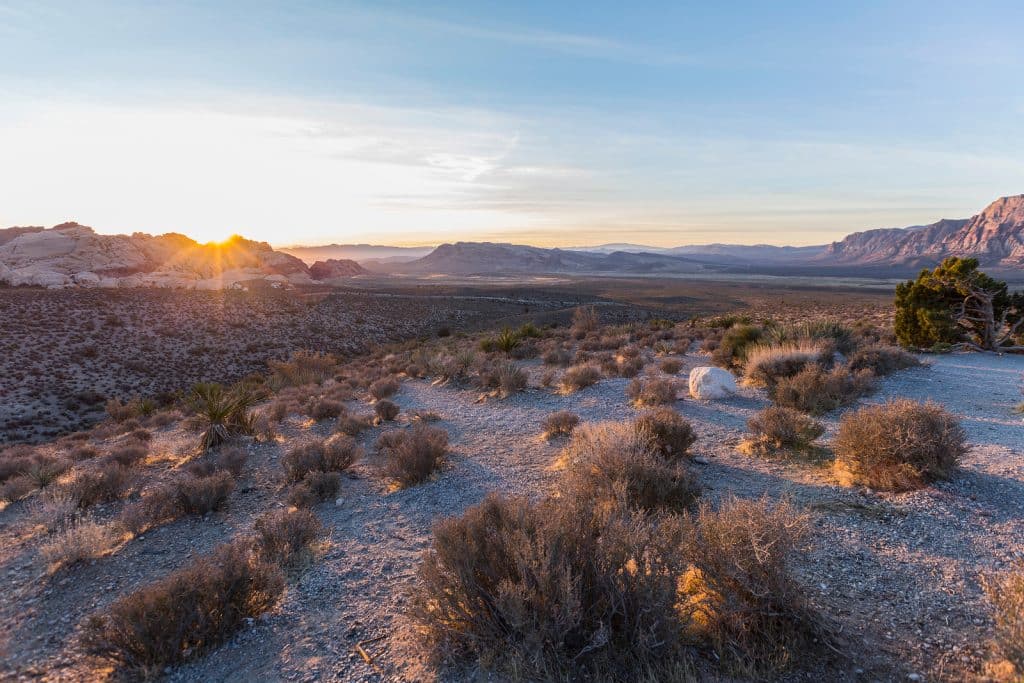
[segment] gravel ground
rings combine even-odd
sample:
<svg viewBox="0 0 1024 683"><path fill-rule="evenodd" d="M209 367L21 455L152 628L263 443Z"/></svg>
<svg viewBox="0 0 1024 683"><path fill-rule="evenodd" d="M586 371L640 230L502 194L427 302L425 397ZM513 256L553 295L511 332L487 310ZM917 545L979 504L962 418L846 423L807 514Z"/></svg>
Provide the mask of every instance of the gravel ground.
<svg viewBox="0 0 1024 683"><path fill-rule="evenodd" d="M1012 409L1017 403L1024 356L952 355L927 358L931 366L904 371L884 380L868 403L898 396L937 400L962 419L973 446L955 480L908 494L879 494L836 486L825 467L751 459L734 451L749 417L767 404L763 392L745 388L727 401L678 400L675 407L694 424L700 436L694 450L708 462L696 465L708 496L785 497L813 511L815 532L795 571L812 601L834 617L847 639L850 664L791 678L795 680L981 680L989 652L990 621L979 578L1024 556L1024 429ZM407 490L391 491L376 475L373 451L343 482L340 501L316 508L333 536L324 557L291 583L282 604L221 648L198 661L169 672L169 681L303 681L434 680L439 675L427 668L416 651L401 612L421 554L428 546L434 518L457 514L492 490L540 497L550 488L561 443L540 440L539 423L552 410L573 409L585 421L629 419L637 412L625 402L626 379L608 379L572 395L559 395L534 388L505 400L481 399L477 391L406 380L394 400L405 410L435 411L451 437L451 463L431 482ZM6 632L0 638L0 679L91 680L95 675L74 644L77 626L87 614L248 527L258 512L281 504L279 466L282 444L252 444L249 471L226 512L206 519L175 522L90 565L48 577L35 555L36 540L27 527L22 503L0 512L0 572L6 591L0 614ZM310 424L293 417L281 430L289 445L327 433L328 423ZM171 454L185 451L187 436L174 429L158 434L154 444ZM353 651L355 643L380 638L364 646L375 658L370 666ZM707 359L695 354L686 358L680 377ZM466 680L474 673L441 673L442 680ZM839 415L825 417L831 437ZM368 447L377 434L362 437Z"/></svg>

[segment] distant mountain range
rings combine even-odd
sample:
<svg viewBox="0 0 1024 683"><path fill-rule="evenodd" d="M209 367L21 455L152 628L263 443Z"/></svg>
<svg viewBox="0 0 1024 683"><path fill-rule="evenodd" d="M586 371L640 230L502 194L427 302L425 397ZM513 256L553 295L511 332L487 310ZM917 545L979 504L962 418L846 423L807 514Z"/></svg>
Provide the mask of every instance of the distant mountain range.
<svg viewBox="0 0 1024 683"><path fill-rule="evenodd" d="M254 280L299 285L372 275L608 274L637 275L757 272L819 274L833 273L902 276L914 269L933 266L947 256L975 257L989 270L1019 272L1024 266L1024 194L1000 198L971 219L943 219L933 224L859 232L827 245L800 247L713 244L662 248L631 244L613 244L565 249L482 242L459 242L435 247L393 247L361 244L273 249L268 244L235 237L223 244L200 244L180 234L101 235L75 222L50 228L17 227L0 230L0 283L50 286L149 286L218 288Z"/></svg>

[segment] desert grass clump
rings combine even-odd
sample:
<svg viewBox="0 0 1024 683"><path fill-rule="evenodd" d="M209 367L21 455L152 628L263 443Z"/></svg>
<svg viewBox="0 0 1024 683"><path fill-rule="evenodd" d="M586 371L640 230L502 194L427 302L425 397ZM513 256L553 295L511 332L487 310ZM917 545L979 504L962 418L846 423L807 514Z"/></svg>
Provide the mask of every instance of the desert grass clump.
<svg viewBox="0 0 1024 683"><path fill-rule="evenodd" d="M570 435L579 423L580 419L578 415L568 410L561 410L552 413L545 417L542 423L542 429L543 437L549 440L557 437Z"/></svg>
<svg viewBox="0 0 1024 683"><path fill-rule="evenodd" d="M771 388L775 386L780 379L792 377L811 365L822 362L823 348L809 344L800 344L786 343L781 345L759 345L747 350L743 371L743 377L746 384L750 386Z"/></svg>
<svg viewBox="0 0 1024 683"><path fill-rule="evenodd" d="M279 361L273 360L268 362L271 373L267 381L268 386L276 391L286 387L302 386L313 384L321 384L333 376L337 367L337 361L333 356L326 354L320 354L307 351L300 351L293 354L289 361Z"/></svg>
<svg viewBox="0 0 1024 683"><path fill-rule="evenodd" d="M676 385L672 380L660 377L643 379L634 379L626 386L626 397L639 406L647 406L673 404L677 397Z"/></svg>
<svg viewBox="0 0 1024 683"><path fill-rule="evenodd" d="M838 367L828 371L816 365L811 365L791 377L779 379L770 393L773 401L778 405L792 408L813 415L821 415L840 407L849 405L874 390L876 377L869 370L851 371L844 367Z"/></svg>
<svg viewBox="0 0 1024 683"><path fill-rule="evenodd" d="M825 429L822 424L810 417L796 410L780 406L769 406L749 419L747 423L750 436L740 443L739 450L745 454L769 457L780 455L805 454L813 453L816 449L813 442L823 434Z"/></svg>
<svg viewBox="0 0 1024 683"><path fill-rule="evenodd" d="M653 440L655 446L663 457L671 459L686 457L690 454L689 450L696 441L697 436L690 422L675 410L669 407L660 407L644 412L635 420L634 425L639 432L649 434Z"/></svg>
<svg viewBox="0 0 1024 683"><path fill-rule="evenodd" d="M857 336L854 330L835 320L819 319L804 322L793 325L781 325L771 324L767 326L765 337L773 344L779 345L788 343L801 345L805 344L821 347L829 347L843 354L849 354L856 348Z"/></svg>
<svg viewBox="0 0 1024 683"><path fill-rule="evenodd" d="M200 443L201 449L208 450L216 447L239 435L252 433L254 426L250 409L255 402L253 395L247 390L243 388L228 389L217 383L200 383L195 385L186 400L188 405L195 414L195 424L202 432Z"/></svg>
<svg viewBox="0 0 1024 683"><path fill-rule="evenodd" d="M397 393L400 388L400 383L395 377L387 377L375 381L368 387L368 392L373 399L378 400L388 398Z"/></svg>
<svg viewBox="0 0 1024 683"><path fill-rule="evenodd" d="M571 393L596 384L601 378L601 372L596 366L585 364L567 368L563 373L560 379L560 388L566 393Z"/></svg>
<svg viewBox="0 0 1024 683"><path fill-rule="evenodd" d="M326 537L327 531L316 515L307 509L277 510L269 512L257 519L254 525L256 553L263 560L290 570L298 569L311 563L316 545Z"/></svg>
<svg viewBox="0 0 1024 683"><path fill-rule="evenodd" d="M880 405L866 406L841 418L833 447L835 454L835 472L842 483L848 485L864 485L881 490L909 490L923 487L934 481L948 479L958 466L960 460L967 451L965 431L956 418L941 406L933 402L921 403L906 399L896 399Z"/></svg>
<svg viewBox="0 0 1024 683"><path fill-rule="evenodd" d="M448 433L441 428L419 423L410 428L388 432L377 442L384 459L382 470L385 476L395 481L403 488L415 485L424 481L443 464L448 448Z"/></svg>
<svg viewBox="0 0 1024 683"><path fill-rule="evenodd" d="M852 371L869 370L878 376L887 376L899 370L920 366L921 362L912 354L899 347L876 345L859 348L850 355L847 365Z"/></svg>
<svg viewBox="0 0 1024 683"><path fill-rule="evenodd" d="M336 434L323 440L312 441L293 448L286 453L282 460L282 464L287 480L292 482L302 481L310 472L342 472L348 470L363 454L362 450L356 443L353 438L343 434Z"/></svg>
<svg viewBox="0 0 1024 683"><path fill-rule="evenodd" d="M595 306L579 306L574 311L572 321L572 333L575 338L580 339L597 330L600 324L600 319Z"/></svg>
<svg viewBox="0 0 1024 683"><path fill-rule="evenodd" d="M477 379L479 386L484 389L493 389L499 397L505 398L526 388L529 375L513 361L504 361L496 363L492 366L480 369Z"/></svg>
<svg viewBox="0 0 1024 683"><path fill-rule="evenodd" d="M710 644L727 672L748 679L769 679L778 672L792 667L809 654L821 655L834 637L831 628L807 602L804 590L794 579L788 563L808 534L808 518L788 505L728 498L716 510L707 504L701 506L690 526L683 550L691 564L681 580L682 610L691 615L686 630L687 637L698 644Z"/></svg>
<svg viewBox="0 0 1024 683"><path fill-rule="evenodd" d="M984 585L988 597L994 609L993 618L996 650L1015 671L1008 678L1012 680L1021 680L1017 677L1024 677L1024 562L1018 562L1015 566L1001 575L987 578Z"/></svg>
<svg viewBox="0 0 1024 683"><path fill-rule="evenodd" d="M665 510L682 511L692 506L701 492L696 478L682 462L663 457L655 445L651 434L627 422L607 422L584 425L575 431L565 453L567 468L561 484L563 497L591 501L620 501L633 508L649 511Z"/></svg>
<svg viewBox="0 0 1024 683"><path fill-rule="evenodd" d="M221 546L211 553L161 579L115 601L102 614L88 617L81 640L87 651L108 661L124 673L140 678L157 675L164 667L197 657L226 640L245 625L247 619L258 617L276 604L284 590L284 579L280 568L259 558L250 541L236 540Z"/></svg>
<svg viewBox="0 0 1024 683"><path fill-rule="evenodd" d="M636 512L549 500L538 503L491 494L459 517L444 519L434 525L432 546L421 565L410 612L426 645L437 659L473 663L495 672L498 677L526 680L636 680L641 674L652 680L667 680L689 667L689 654L681 639L686 620L677 609L677 580L686 565L678 551L684 534L678 518L656 519Z"/></svg>
<svg viewBox="0 0 1024 683"><path fill-rule="evenodd" d="M377 423L394 421L397 417L400 411L399 406L393 402L387 399L379 399L374 405L374 411Z"/></svg>
<svg viewBox="0 0 1024 683"><path fill-rule="evenodd" d="M62 529L47 539L40 547L40 554L52 571L71 566L101 557L110 551L120 540L120 535L114 527L102 524L92 519L70 519Z"/></svg>

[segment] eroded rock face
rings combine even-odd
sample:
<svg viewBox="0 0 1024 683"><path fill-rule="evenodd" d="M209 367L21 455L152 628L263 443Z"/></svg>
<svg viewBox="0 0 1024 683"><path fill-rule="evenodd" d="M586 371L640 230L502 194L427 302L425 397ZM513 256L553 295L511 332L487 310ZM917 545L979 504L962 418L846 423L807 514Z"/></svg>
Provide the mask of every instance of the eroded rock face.
<svg viewBox="0 0 1024 683"><path fill-rule="evenodd" d="M342 277L350 277L358 275L365 274L367 271L354 261L347 259L329 259L325 261L317 261L309 268L310 276L316 280L327 280Z"/></svg>
<svg viewBox="0 0 1024 683"><path fill-rule="evenodd" d="M172 233L156 236L138 232L128 235L100 235L90 228L76 223L65 223L50 229L14 228L0 231L0 282L15 286L30 285L54 288L67 287L144 287L218 289L235 286L241 282L268 279L290 285L312 283L309 269L300 259L273 249L269 244L235 237L221 244L200 244L183 235Z"/></svg>
<svg viewBox="0 0 1024 683"><path fill-rule="evenodd" d="M689 391L692 398L706 400L721 399L736 394L737 388L735 379L731 373L721 368L709 366L695 367L689 373Z"/></svg>

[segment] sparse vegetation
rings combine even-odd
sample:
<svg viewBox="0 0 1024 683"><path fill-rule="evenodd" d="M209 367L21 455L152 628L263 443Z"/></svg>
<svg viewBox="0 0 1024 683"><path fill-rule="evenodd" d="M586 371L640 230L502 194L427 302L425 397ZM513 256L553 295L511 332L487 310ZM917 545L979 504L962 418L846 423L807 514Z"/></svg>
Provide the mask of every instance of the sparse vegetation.
<svg viewBox="0 0 1024 683"><path fill-rule="evenodd" d="M544 420L542 424L543 436L549 440L556 437L570 435L573 431L580 421L579 416L571 411L565 410L550 413Z"/></svg>
<svg viewBox="0 0 1024 683"><path fill-rule="evenodd" d="M837 367L828 372L815 364L808 367L791 377L779 379L771 392L772 399L778 406L789 407L813 415L821 415L840 407L849 405L874 390L875 382L874 374L867 370L852 372L844 367Z"/></svg>
<svg viewBox="0 0 1024 683"><path fill-rule="evenodd" d="M569 393L583 389L597 383L601 377L601 373L599 369L591 365L577 365L566 369L563 374L560 380L560 386L564 392Z"/></svg>
<svg viewBox="0 0 1024 683"><path fill-rule="evenodd" d="M83 643L87 651L109 661L117 667L140 678L158 674L164 666L196 657L225 640L242 627L246 619L256 617L271 608L278 600L285 586L279 567L259 559L250 542L239 540L221 546L217 550L168 576L115 601L103 614L89 617L84 628Z"/></svg>
<svg viewBox="0 0 1024 683"><path fill-rule="evenodd" d="M947 479L953 474L966 450L966 434L955 417L935 403L920 403L907 399L897 399L884 404L867 406L843 416L833 446L836 458L835 469L840 481L846 484L864 485L881 490L908 490L922 487L936 480Z"/></svg>
<svg viewBox="0 0 1024 683"><path fill-rule="evenodd" d="M437 469L442 465L448 448L448 433L440 428L420 423L404 430L393 430L384 434L379 444L380 449L384 458L383 473L403 487L412 486L423 482Z"/></svg>
<svg viewBox="0 0 1024 683"><path fill-rule="evenodd" d="M822 424L802 413L790 408L779 406L769 406L748 420L747 425L751 435L740 444L740 451L751 455L768 456L802 454L814 452L814 441L824 434L825 428Z"/></svg>
<svg viewBox="0 0 1024 683"><path fill-rule="evenodd" d="M313 441L294 447L285 454L282 463L287 480L293 482L302 481L310 472L342 472L347 470L362 457L362 449L357 445L352 437L342 434L336 434L326 439Z"/></svg>

